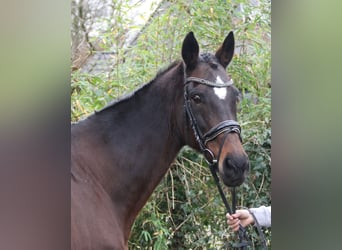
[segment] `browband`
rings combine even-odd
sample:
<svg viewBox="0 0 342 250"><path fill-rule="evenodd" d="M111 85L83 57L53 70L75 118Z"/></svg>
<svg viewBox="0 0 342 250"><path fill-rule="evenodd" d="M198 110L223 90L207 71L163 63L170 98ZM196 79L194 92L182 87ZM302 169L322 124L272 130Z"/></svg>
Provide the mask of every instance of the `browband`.
<svg viewBox="0 0 342 250"><path fill-rule="evenodd" d="M209 86L214 87L226 87L234 84L232 79L227 82L219 83L212 82L201 78L193 77L189 77L185 79L185 84L187 84L191 82L195 82Z"/></svg>

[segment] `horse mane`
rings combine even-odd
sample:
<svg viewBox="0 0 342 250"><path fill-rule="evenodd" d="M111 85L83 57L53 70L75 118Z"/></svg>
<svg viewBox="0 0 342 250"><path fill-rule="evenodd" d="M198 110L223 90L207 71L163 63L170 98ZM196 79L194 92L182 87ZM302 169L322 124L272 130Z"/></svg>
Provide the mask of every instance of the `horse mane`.
<svg viewBox="0 0 342 250"><path fill-rule="evenodd" d="M177 65L181 62L181 60L177 60L173 62L169 65L164 68L160 69L157 73L155 77L152 81L156 80L158 78L162 75L163 75Z"/></svg>
<svg viewBox="0 0 342 250"><path fill-rule="evenodd" d="M112 108L119 104L127 101L134 97L137 93L138 92L142 91L147 88L154 83L157 79L165 74L178 65L182 61L180 60L176 60L169 65L164 68L160 69L157 73L155 77L150 81L148 83L144 84L139 88L132 92L122 96L122 97L111 102L101 109L97 111L95 109L94 113L96 114L98 114L101 112Z"/></svg>
<svg viewBox="0 0 342 250"><path fill-rule="evenodd" d="M184 67L182 61L183 60L176 60L167 66L158 70L158 71L155 77L147 83L144 84L132 92L125 94L117 99L114 100L110 102L102 108L94 111L94 115L96 115L102 112L110 109L124 102L128 101L135 96L136 96L137 92L143 91L143 90L148 88L150 86L158 79L162 76L167 73L172 69L180 64ZM200 61L208 63L217 63L217 59L213 54L209 53L203 53L199 55L199 57Z"/></svg>

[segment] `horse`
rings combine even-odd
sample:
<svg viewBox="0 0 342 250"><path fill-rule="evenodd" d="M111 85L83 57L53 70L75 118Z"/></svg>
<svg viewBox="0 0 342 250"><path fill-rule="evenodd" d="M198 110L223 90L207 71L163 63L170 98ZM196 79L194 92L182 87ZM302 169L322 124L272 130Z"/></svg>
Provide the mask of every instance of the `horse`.
<svg viewBox="0 0 342 250"><path fill-rule="evenodd" d="M183 40L181 52L182 59L175 61L165 69L158 72L155 78L132 93L112 103L77 123L72 124L71 131L71 248L75 250L82 249L104 249L126 250L132 226L136 217L173 162L181 148L186 145L202 153L209 162L217 162L217 171L224 184L232 187L241 185L245 179L249 169L248 157L242 146L240 134L241 129L237 121L237 102L240 94L226 70L234 54L234 36L231 30L215 53L199 53L199 46L193 32L189 32Z"/></svg>

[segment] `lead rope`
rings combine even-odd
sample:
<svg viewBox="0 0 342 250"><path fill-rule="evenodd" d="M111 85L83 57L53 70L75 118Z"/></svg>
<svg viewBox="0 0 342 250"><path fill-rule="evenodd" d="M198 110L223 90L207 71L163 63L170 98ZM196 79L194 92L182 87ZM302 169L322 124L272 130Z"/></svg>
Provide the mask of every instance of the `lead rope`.
<svg viewBox="0 0 342 250"><path fill-rule="evenodd" d="M226 133L225 137L224 135L223 141L219 149L217 160L213 160L210 164L209 162L209 168L214 179L220 195L223 202L226 208L226 211L230 214L232 214L236 212L236 190L234 186L231 190L232 196L232 209L231 209L222 189L216 170L218 166L218 161L220 158L222 149L225 141L229 133ZM251 241L247 235L247 230L240 223L238 232L239 242L237 243L232 243L231 246L234 249L247 250L247 246L251 245ZM259 224L253 213L251 213L253 217L260 236L261 237L264 249L267 250L266 243L265 239Z"/></svg>
<svg viewBox="0 0 342 250"><path fill-rule="evenodd" d="M212 162L214 163L209 164L209 168L214 179L220 195L223 202L226 208L226 213L227 211L230 215L231 214L235 213L235 202L232 203L232 205L233 211L231 208L224 194L221 186L219 182L219 179L216 172L217 162ZM238 233L239 239L239 243L233 243L232 245L233 249L237 249L246 250L248 245L252 245L246 233L246 229L240 224ZM233 188L232 193L233 200L235 200L235 188Z"/></svg>
<svg viewBox="0 0 342 250"><path fill-rule="evenodd" d="M218 189L219 193L228 213L231 214L235 213L236 209L236 191L234 186L232 189L232 210L225 196L221 186L219 182L219 179L216 172L217 162L218 161L214 161L214 162L209 164L209 168L214 179L216 185ZM234 250L235 249L247 250L247 246L251 245L251 241L247 235L247 231L245 227L243 227L240 223L238 232L239 242L237 243L232 243L231 246ZM253 217L255 222L255 225L258 231L259 236L261 240L263 249L265 250L269 249L267 247L265 238L257 219L256 218L254 214L250 211L249 211Z"/></svg>

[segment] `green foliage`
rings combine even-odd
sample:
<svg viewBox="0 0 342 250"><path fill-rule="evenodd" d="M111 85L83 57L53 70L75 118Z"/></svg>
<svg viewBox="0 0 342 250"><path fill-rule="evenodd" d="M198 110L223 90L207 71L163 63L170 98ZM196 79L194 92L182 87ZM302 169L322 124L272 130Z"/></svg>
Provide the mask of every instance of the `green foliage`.
<svg viewBox="0 0 342 250"><path fill-rule="evenodd" d="M86 116L124 94L129 92L153 78L159 69L180 58L181 43L184 37L189 31L193 31L198 39L202 52L216 50L230 30L234 30L237 52L228 70L234 80L235 84L242 92L244 96L240 104L239 120L243 131L244 147L249 156L251 168L249 176L244 184L237 189L239 206L254 207L271 203L271 117L270 36L270 1L262 0L259 7L254 8L248 0L208 1L193 0L189 1L170 0L163 3L168 6L161 14L154 17L138 38L135 45L127 49L121 48L117 39L124 36L126 31L124 15L117 15L123 25L111 31L103 38L109 40L103 44L110 46L117 44L117 62L110 75L95 76L74 72L72 76L72 121L76 121ZM131 249L223 249L226 242L235 239L235 235L228 231L225 216L225 210L207 166L202 156L185 146L174 163L141 212L134 224L129 244ZM249 227L249 234L253 236L254 249L258 249L260 243L253 228ZM265 229L269 248L271 248L271 229ZM242 3L244 12L237 10ZM230 194L225 187L226 195ZM119 6L116 12L120 13Z"/></svg>

